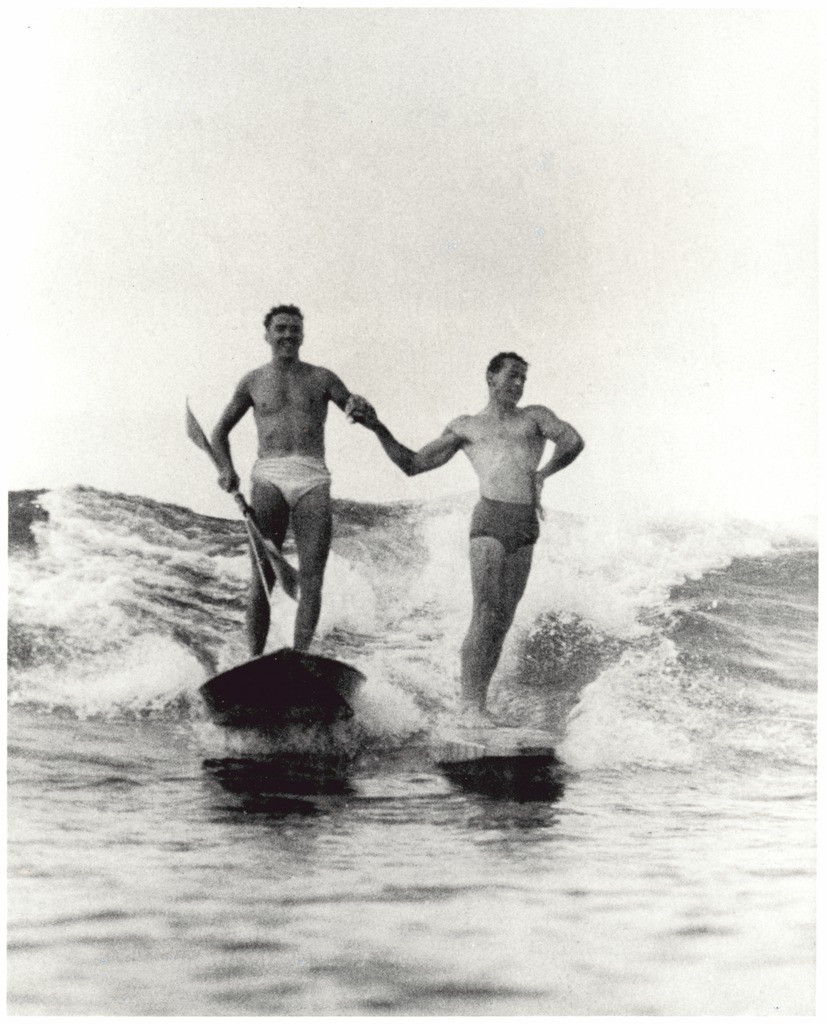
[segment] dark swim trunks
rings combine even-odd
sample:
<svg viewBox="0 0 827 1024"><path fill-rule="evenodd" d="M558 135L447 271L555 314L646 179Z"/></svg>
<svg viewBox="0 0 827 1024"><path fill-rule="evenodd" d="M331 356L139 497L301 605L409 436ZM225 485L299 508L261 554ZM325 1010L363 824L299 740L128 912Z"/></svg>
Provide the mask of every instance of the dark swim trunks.
<svg viewBox="0 0 827 1024"><path fill-rule="evenodd" d="M523 546L535 544L539 536L539 524L535 507L531 505L499 501L482 497L474 509L471 522L470 535L471 539L479 537L491 537L499 541L505 549L506 553L511 554Z"/></svg>

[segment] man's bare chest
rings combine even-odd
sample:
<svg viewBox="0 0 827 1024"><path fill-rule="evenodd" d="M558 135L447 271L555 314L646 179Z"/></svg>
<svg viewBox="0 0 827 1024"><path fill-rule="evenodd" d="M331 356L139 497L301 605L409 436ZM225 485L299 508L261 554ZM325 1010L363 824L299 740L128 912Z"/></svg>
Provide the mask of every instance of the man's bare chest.
<svg viewBox="0 0 827 1024"><path fill-rule="evenodd" d="M466 425L467 446L479 449L510 447L518 448L531 447L542 443L542 438L533 419L527 416L522 416L502 421L485 419L473 420Z"/></svg>
<svg viewBox="0 0 827 1024"><path fill-rule="evenodd" d="M326 395L320 384L311 378L273 376L264 376L253 383L251 394L256 415L263 418L318 414L324 411Z"/></svg>

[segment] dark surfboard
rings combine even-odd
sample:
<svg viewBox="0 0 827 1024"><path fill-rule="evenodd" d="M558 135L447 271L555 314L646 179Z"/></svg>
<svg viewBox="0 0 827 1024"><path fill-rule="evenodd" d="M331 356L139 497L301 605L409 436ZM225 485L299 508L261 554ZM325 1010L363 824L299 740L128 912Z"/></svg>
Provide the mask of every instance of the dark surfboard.
<svg viewBox="0 0 827 1024"><path fill-rule="evenodd" d="M222 726L236 728L279 728L294 725L327 725L352 717L351 698L365 678L357 669L345 663L284 648L239 665L209 680L199 689L214 722Z"/></svg>

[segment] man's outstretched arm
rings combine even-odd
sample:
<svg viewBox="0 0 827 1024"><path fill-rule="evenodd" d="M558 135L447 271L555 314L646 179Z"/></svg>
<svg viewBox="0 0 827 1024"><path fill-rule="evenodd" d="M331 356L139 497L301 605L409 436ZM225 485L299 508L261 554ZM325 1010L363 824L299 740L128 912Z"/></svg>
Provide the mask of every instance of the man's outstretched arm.
<svg viewBox="0 0 827 1024"><path fill-rule="evenodd" d="M369 407L369 403L363 397L351 392L337 375L328 370L322 370L326 377L326 387L328 396L345 414L351 422L363 422L361 415Z"/></svg>
<svg viewBox="0 0 827 1024"><path fill-rule="evenodd" d="M463 447L464 439L455 431L453 423L448 425L442 435L416 452L408 448L395 439L389 430L377 417L371 406L366 413L357 420L375 433L389 458L409 477L433 470L447 463Z"/></svg>

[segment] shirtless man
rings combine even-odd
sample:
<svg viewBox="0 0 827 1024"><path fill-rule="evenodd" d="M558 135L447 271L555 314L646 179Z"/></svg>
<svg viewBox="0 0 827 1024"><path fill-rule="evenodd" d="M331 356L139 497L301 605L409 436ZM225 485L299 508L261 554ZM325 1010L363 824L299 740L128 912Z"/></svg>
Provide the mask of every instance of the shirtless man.
<svg viewBox="0 0 827 1024"><path fill-rule="evenodd" d="M296 306L282 305L269 310L264 320L266 342L272 347L272 360L243 376L210 437L221 472L219 483L224 490L234 492L240 484L230 453L229 433L251 407L258 432L258 458L252 469L251 505L262 533L281 550L290 521L293 527L298 555L299 598L294 630L294 649L307 651L319 620L323 579L332 536L330 474L325 463L324 427L330 400L351 416L369 407L364 399L352 394L332 371L300 361L298 352L303 342L303 315ZM252 657L264 650L270 623L270 605L257 566L256 552L252 552L253 567L246 619L247 637ZM274 581L273 569L262 551L258 553L270 591Z"/></svg>
<svg viewBox="0 0 827 1024"><path fill-rule="evenodd" d="M489 363L486 375L489 393L488 405L478 414L461 416L451 422L440 437L414 453L396 440L379 420L371 406L356 419L375 432L389 458L409 476L433 470L447 463L458 451L464 450L479 478L481 495L470 522L470 553L473 602L472 620L461 650L461 686L463 702L472 712L483 713L489 685L528 578L534 545L539 537L540 498L544 480L570 464L584 448L584 442L576 430L542 405L518 407L526 381L527 363L520 355L510 352L497 354ZM554 453L544 467L538 469L547 440L555 443Z"/></svg>

